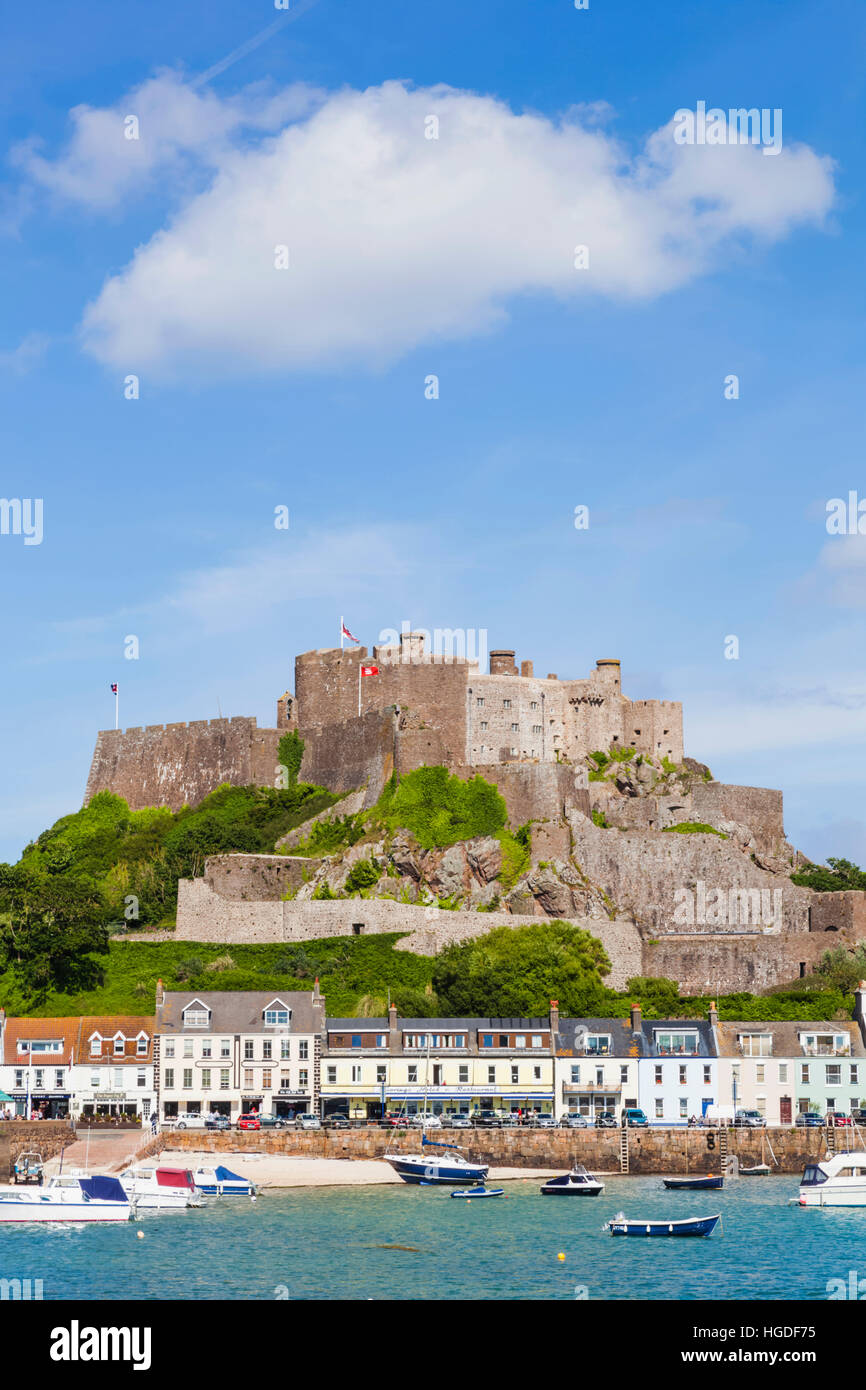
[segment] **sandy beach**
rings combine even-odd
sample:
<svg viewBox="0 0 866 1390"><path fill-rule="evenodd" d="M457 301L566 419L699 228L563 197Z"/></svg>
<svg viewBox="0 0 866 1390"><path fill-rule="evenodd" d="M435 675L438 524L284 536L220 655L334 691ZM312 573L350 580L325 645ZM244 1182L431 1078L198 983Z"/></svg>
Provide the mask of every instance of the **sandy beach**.
<svg viewBox="0 0 866 1390"><path fill-rule="evenodd" d="M254 1182L260 1187L353 1186L403 1182L386 1162L370 1159L330 1159L326 1158L225 1152L213 1153L166 1149L159 1156L160 1166L193 1168L221 1164ZM488 1182L547 1178L561 1169L500 1168L490 1168Z"/></svg>

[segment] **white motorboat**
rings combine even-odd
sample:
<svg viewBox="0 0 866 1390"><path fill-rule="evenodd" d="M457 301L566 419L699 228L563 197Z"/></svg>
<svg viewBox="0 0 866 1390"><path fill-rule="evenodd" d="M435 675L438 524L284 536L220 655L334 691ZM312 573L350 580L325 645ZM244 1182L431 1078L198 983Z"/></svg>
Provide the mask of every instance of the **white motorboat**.
<svg viewBox="0 0 866 1390"><path fill-rule="evenodd" d="M122 1188L138 1210L161 1209L175 1209L205 1205L205 1199L197 1189L191 1170L147 1165L135 1165L121 1172L119 1179Z"/></svg>
<svg viewBox="0 0 866 1390"><path fill-rule="evenodd" d="M254 1197L257 1193L256 1184L221 1165L216 1167L200 1167L193 1170L192 1176L197 1190L209 1196L243 1196Z"/></svg>
<svg viewBox="0 0 866 1390"><path fill-rule="evenodd" d="M384 1158L405 1182L412 1184L433 1184L463 1186L483 1182L489 1172L489 1165L471 1162L458 1153L456 1145L438 1144L422 1135L422 1150L427 1146L455 1151L454 1157L437 1154L390 1154L386 1152Z"/></svg>
<svg viewBox="0 0 866 1390"><path fill-rule="evenodd" d="M565 1195L592 1196L599 1195L604 1189L605 1185L585 1168L582 1164L576 1163L570 1172L547 1181L540 1190L542 1195Z"/></svg>
<svg viewBox="0 0 866 1390"><path fill-rule="evenodd" d="M817 1163L806 1165L799 1190L799 1205L804 1206L827 1207L851 1207L866 1206L866 1150L840 1152Z"/></svg>
<svg viewBox="0 0 866 1390"><path fill-rule="evenodd" d="M116 1177L104 1176L85 1177L65 1174L52 1177L42 1186L35 1187L8 1185L0 1186L0 1223L126 1221L132 1216L133 1208L128 1195Z"/></svg>

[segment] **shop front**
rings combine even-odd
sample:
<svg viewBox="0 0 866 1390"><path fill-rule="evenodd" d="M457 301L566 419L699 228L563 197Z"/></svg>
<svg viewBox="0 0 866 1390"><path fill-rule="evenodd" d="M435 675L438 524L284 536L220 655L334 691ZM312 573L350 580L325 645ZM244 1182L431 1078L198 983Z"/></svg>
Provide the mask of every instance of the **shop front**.
<svg viewBox="0 0 866 1390"><path fill-rule="evenodd" d="M81 1103L81 1118L85 1120L95 1118L100 1120L123 1119L141 1119L140 1105L142 1097L121 1091L103 1091L94 1093Z"/></svg>
<svg viewBox="0 0 866 1390"><path fill-rule="evenodd" d="M300 1114L308 1113L312 1108L310 1092L298 1090L294 1091L288 1088L282 1088L273 1093L273 1114L284 1119L290 1119Z"/></svg>
<svg viewBox="0 0 866 1390"><path fill-rule="evenodd" d="M66 1119L69 1114L71 1098L70 1093L54 1092L47 1092L39 1090L28 1093L23 1090L16 1090L9 1093L14 1103L16 1118Z"/></svg>
<svg viewBox="0 0 866 1390"><path fill-rule="evenodd" d="M408 1085L401 1087L385 1087L387 1111L404 1114L409 1118L426 1112L446 1120L453 1115L464 1115L470 1118L480 1110L492 1110L511 1114L520 1119L533 1115L550 1115L553 1111L553 1095L551 1090L518 1092L493 1085L481 1086L466 1085L429 1087Z"/></svg>

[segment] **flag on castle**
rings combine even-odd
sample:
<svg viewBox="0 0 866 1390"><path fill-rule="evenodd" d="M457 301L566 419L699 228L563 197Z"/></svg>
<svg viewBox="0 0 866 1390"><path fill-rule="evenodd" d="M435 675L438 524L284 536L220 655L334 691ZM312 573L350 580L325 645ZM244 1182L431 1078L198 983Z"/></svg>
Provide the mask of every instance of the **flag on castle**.
<svg viewBox="0 0 866 1390"><path fill-rule="evenodd" d="M118 686L116 683L112 683L110 688L112 693L117 694L118 692Z"/></svg>
<svg viewBox="0 0 866 1390"><path fill-rule="evenodd" d="M341 649L342 647L344 638L348 638L352 642L359 646L357 638L352 635L341 617Z"/></svg>
<svg viewBox="0 0 866 1390"><path fill-rule="evenodd" d="M362 666L360 668L360 676L362 677L378 675L379 671L379 667L374 665L370 666Z"/></svg>

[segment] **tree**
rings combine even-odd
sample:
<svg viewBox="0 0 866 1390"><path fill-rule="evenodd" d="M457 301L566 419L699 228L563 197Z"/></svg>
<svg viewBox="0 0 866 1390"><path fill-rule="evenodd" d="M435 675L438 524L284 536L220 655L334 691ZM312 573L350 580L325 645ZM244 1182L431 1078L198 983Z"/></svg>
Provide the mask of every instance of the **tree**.
<svg viewBox="0 0 866 1390"><path fill-rule="evenodd" d="M2 865L0 869L0 909L5 919L0 925L0 966L11 969L23 993L34 1003L42 1002L52 989L62 992L76 992L93 988L103 981L103 969L96 956L108 954L108 931L99 920L103 908L98 891L83 884L55 876L44 878L22 868Z"/></svg>
<svg viewBox="0 0 866 1390"><path fill-rule="evenodd" d="M443 1016L487 1016L546 1017L552 999L558 999L562 1015L581 1016L601 1015L606 1009L617 1008L616 996L603 985L602 976L610 971L610 963L601 943L589 933L556 919L515 928L501 927L476 940L446 947L435 960L432 983Z"/></svg>
<svg viewBox="0 0 866 1390"><path fill-rule="evenodd" d="M830 857L827 861L827 866L810 864L805 868L791 875L791 880L795 885L807 887L820 892L866 890L866 873L855 864L847 859Z"/></svg>
<svg viewBox="0 0 866 1390"><path fill-rule="evenodd" d="M866 975L866 943L860 942L854 951L850 952L843 947L825 951L814 973L826 980L831 988L840 990L844 994L853 993L859 983Z"/></svg>

